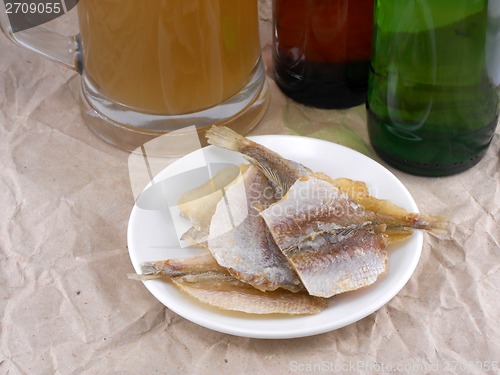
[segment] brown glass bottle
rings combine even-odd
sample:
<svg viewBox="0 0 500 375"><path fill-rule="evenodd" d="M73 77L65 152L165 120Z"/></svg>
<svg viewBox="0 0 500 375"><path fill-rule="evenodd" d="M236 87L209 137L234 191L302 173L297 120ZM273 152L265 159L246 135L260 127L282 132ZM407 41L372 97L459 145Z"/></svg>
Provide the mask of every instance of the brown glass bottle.
<svg viewBox="0 0 500 375"><path fill-rule="evenodd" d="M346 108L364 103L366 99L371 51L374 0L273 0L274 41L273 55L275 79L278 85L286 95L299 102L321 108Z"/></svg>

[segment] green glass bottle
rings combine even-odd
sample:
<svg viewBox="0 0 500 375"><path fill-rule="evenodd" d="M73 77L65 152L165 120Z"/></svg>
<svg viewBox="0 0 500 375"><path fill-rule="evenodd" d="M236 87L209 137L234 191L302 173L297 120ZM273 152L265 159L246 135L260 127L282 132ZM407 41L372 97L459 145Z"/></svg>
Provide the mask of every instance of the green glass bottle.
<svg viewBox="0 0 500 375"><path fill-rule="evenodd" d="M443 176L460 172L473 166L484 156L494 134L499 114L500 56L500 0L376 0L374 18L373 52L369 80L367 107L368 127L371 143L381 158L399 169L415 174L431 176Z"/></svg>

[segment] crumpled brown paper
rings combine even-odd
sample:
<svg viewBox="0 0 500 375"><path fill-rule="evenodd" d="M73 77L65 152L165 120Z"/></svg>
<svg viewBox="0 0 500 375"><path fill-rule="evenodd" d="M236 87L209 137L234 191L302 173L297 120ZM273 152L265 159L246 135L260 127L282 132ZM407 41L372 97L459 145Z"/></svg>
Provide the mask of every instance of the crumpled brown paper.
<svg viewBox="0 0 500 375"><path fill-rule="evenodd" d="M500 134L498 129L486 157L474 168L458 175L444 178L427 178L412 176L390 168L411 192L421 211L449 216L451 220L449 233L438 237L426 232L422 256L415 272L401 292L382 308L359 322L338 330L313 337L288 340L259 340L226 335L195 325L165 308L140 283L126 279L126 273L134 272L127 251L126 233L128 218L134 202L128 174L128 154L98 140L82 122L78 105L78 76L10 43L0 34L0 198L0 374L167 374L360 373L461 373L465 374L498 373L500 346L499 286L500 242ZM272 101L268 112L253 134L291 133L323 137L349 146L376 158L368 142L363 106L343 111L326 111L306 108L284 97L271 80L271 46L270 0L260 0L264 60L268 68L272 90ZM330 123L327 133L316 132L315 123Z"/></svg>

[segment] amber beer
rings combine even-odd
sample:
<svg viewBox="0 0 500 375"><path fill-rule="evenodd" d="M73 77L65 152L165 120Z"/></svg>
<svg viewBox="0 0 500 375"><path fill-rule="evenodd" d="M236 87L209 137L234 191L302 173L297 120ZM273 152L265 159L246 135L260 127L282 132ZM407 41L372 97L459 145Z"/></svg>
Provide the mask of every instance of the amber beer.
<svg viewBox="0 0 500 375"><path fill-rule="evenodd" d="M153 0L149 1L127 0L79 0L78 11L83 49L84 70L86 77L96 89L111 100L139 112L173 115L196 112L214 106L236 94L247 82L260 56L257 5L256 0Z"/></svg>
<svg viewBox="0 0 500 375"><path fill-rule="evenodd" d="M275 78L279 87L286 95L299 102L321 108L346 108L364 103L367 91L373 22L374 0L273 0L274 44L273 54Z"/></svg>

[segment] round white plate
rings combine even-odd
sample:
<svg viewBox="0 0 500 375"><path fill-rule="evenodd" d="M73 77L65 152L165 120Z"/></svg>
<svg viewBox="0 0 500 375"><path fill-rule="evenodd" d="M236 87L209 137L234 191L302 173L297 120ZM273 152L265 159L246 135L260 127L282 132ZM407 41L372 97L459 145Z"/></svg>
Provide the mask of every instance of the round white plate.
<svg viewBox="0 0 500 375"><path fill-rule="evenodd" d="M380 308L399 292L409 279L416 267L422 250L423 234L416 230L410 238L389 248L388 271L371 286L336 296L326 310L316 315L297 316L273 315L257 315L220 310L199 302L179 290L167 280L153 280L144 282L145 286L157 299L174 312L195 323L214 330L234 335L257 338L291 338L309 336L334 330L358 321ZM208 177L192 171L208 170L203 163L225 163L242 164L245 160L237 153L210 146L194 152L180 159L166 168L154 178L153 182L138 199L131 213L128 229L128 246L131 259L136 272L140 273L140 263L147 261L189 256L199 253L199 249L182 248L178 239L183 230L189 227L188 223L178 218L174 205L180 194L205 182ZM333 177L345 177L366 182L372 195L382 199L388 199L411 212L418 212L417 206L407 189L391 172L373 160L351 149L329 142L305 137L278 135L249 137L284 156L299 162L315 171L322 171Z"/></svg>

